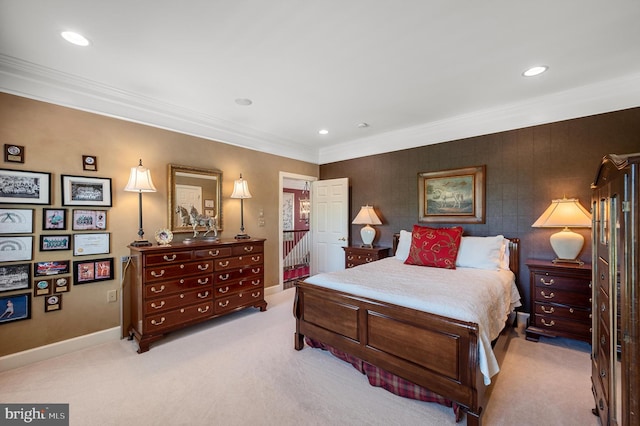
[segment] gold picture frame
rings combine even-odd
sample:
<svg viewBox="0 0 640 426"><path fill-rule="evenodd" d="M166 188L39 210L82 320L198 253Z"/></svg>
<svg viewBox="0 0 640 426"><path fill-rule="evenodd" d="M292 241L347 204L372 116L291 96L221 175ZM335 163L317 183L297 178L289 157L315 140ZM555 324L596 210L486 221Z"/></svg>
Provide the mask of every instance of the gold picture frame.
<svg viewBox="0 0 640 426"><path fill-rule="evenodd" d="M423 172L418 174L419 212L419 222L436 223L461 223L478 224L485 223L485 173L486 165L432 172Z"/></svg>

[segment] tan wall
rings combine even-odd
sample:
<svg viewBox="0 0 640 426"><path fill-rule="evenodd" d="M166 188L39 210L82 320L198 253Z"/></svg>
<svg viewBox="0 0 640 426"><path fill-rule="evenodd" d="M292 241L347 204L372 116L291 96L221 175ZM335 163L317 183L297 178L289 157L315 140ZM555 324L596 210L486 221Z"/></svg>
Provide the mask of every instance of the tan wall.
<svg viewBox="0 0 640 426"><path fill-rule="evenodd" d="M266 238L266 286L278 285L278 212L279 171L315 176L320 172L317 165L241 148L142 125L0 93L0 142L25 146L25 164L3 162L1 168L52 173L52 207L61 207L60 179L61 174L112 178L113 204L107 215L107 231L111 233L111 256L115 257L115 280L72 287L70 293L63 293L63 310L44 313L44 297L32 297L32 319L0 324L0 356L119 326L120 320L119 303L107 303L107 290L118 289L119 298L122 272L120 258L129 254L127 245L138 237L138 194L124 191L130 168L137 165L139 158L150 169L158 193L143 194L143 209L145 237L152 240L156 230L167 226L167 165L171 163L201 168L222 170L223 176L223 238L232 238L240 229L240 202L229 198L233 188L233 181L241 174L248 181L253 198L244 203L244 222L247 233L254 237ZM76 260L69 251L40 253L39 236L42 232L42 206L2 205L13 208L34 208L34 261L63 260ZM81 155L96 155L98 160L98 172L83 171ZM258 227L258 215L263 208L265 227ZM50 233L72 233L68 217L68 230ZM67 207L69 215L74 207Z"/></svg>

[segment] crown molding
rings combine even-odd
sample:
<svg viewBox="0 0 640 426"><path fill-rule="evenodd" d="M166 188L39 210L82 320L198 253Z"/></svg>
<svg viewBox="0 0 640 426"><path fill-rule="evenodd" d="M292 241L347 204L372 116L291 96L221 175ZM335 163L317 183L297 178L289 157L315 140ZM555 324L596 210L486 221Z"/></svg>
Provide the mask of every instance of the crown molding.
<svg viewBox="0 0 640 426"><path fill-rule="evenodd" d="M271 134L265 133L192 110L122 90L93 81L38 65L5 55L0 54L0 90L12 94L71 108L173 131L214 141L312 163L317 164L317 150L302 146L291 141L285 141Z"/></svg>
<svg viewBox="0 0 640 426"><path fill-rule="evenodd" d="M323 164L456 140L464 138L511 130L636 107L640 106L640 72L620 78L580 87L520 102L482 110L441 120L321 148L319 152L319 164Z"/></svg>

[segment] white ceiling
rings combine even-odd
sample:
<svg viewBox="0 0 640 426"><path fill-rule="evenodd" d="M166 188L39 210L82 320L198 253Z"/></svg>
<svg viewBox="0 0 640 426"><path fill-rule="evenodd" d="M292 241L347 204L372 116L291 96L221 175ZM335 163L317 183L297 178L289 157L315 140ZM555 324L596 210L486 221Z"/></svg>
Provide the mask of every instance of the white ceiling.
<svg viewBox="0 0 640 426"><path fill-rule="evenodd" d="M181 2L164 0L106 1L68 0L0 0L0 91L121 118L319 164L625 108L640 106L640 0L541 0L528 2L508 0L459 1L453 0L190 0ZM64 30L81 31L92 43L84 49L67 43L58 34ZM551 66L548 73L527 79L520 75L527 67L540 64ZM238 106L236 98L251 98L252 106ZM316 131L326 127L330 134L321 136ZM370 127L357 127L365 121Z"/></svg>

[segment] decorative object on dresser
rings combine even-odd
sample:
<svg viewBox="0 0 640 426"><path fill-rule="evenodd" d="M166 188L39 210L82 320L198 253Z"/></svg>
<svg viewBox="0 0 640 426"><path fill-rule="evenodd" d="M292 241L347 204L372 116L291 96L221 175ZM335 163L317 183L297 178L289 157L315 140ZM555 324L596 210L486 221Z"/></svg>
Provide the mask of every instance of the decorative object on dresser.
<svg viewBox="0 0 640 426"><path fill-rule="evenodd" d="M577 258L584 245L584 237L581 235L570 230L569 227L577 227L590 228L592 219L590 213L579 203L578 199L569 199L565 198L552 200L552 203L534 223L532 227L564 228L559 232L552 234L550 238L550 243L557 257L553 262L572 263L583 264L583 262Z"/></svg>
<svg viewBox="0 0 640 426"><path fill-rule="evenodd" d="M376 214L372 206L366 205L361 207L359 212L353 221L352 224L366 225L361 228L361 238L363 243L362 247L373 248L373 240L375 239L376 233L375 229L369 225L381 225L382 223Z"/></svg>
<svg viewBox="0 0 640 426"><path fill-rule="evenodd" d="M234 188L230 198L236 199L240 199L241 215L241 222L240 233L235 236L236 239L247 239L251 237L244 232L243 207L243 203L244 199L253 198L249 190L247 181L242 178L242 174L240 174L240 178L234 181Z"/></svg>
<svg viewBox="0 0 640 426"><path fill-rule="evenodd" d="M544 260L529 259L526 263L530 272L530 295L531 300L530 313L530 321L526 331L527 340L538 341L540 336L555 337L564 337L591 342L591 322L592 318L591 295L592 285L590 264L559 264Z"/></svg>
<svg viewBox="0 0 640 426"><path fill-rule="evenodd" d="M625 155L606 155L598 168L592 188L591 206L593 213L592 255L593 271L593 337L591 358L592 364L592 390L595 402L594 414L599 415L601 425L640 425L640 373L638 363L640 359L640 287L638 281L640 277L640 234L640 153Z"/></svg>
<svg viewBox="0 0 640 426"><path fill-rule="evenodd" d="M350 268L382 259L388 257L389 253L389 247L377 247L373 248L357 247L348 246L343 248L345 252L345 267Z"/></svg>
<svg viewBox="0 0 640 426"><path fill-rule="evenodd" d="M144 239L142 208L142 192L155 192L157 191L152 181L150 171L148 168L143 167L141 158L137 167L133 167L131 168L129 180L124 190L131 192L138 192L139 196L139 222L138 239L130 244L132 246L142 247L152 245L149 241Z"/></svg>
<svg viewBox="0 0 640 426"><path fill-rule="evenodd" d="M139 342L139 353L148 351L151 343L162 338L167 333L197 323L254 306L265 312L267 305L264 296L264 239L244 239L240 242L234 239L213 241L197 240L188 244L176 243L170 246L130 247L131 256L134 273L130 274L130 317L129 334Z"/></svg>

